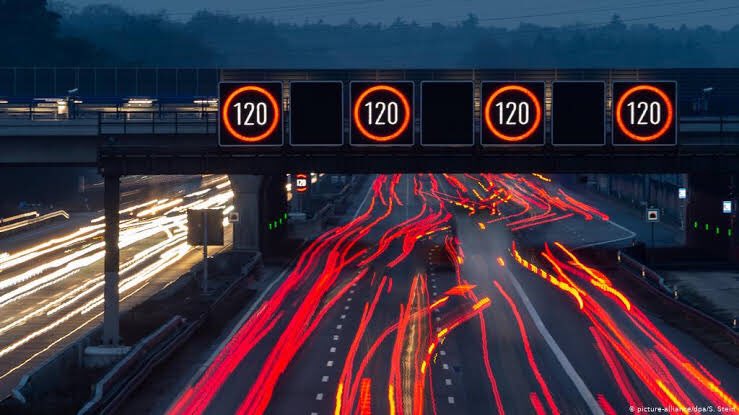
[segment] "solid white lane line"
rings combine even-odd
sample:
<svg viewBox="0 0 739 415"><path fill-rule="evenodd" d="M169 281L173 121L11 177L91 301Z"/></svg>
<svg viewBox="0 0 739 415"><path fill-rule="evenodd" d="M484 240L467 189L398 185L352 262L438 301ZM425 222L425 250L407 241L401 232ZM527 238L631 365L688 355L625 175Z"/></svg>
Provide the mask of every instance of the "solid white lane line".
<svg viewBox="0 0 739 415"><path fill-rule="evenodd" d="M371 183L368 187L368 190L363 200L358 207L354 214L354 218L358 217L360 211L363 207L367 201L369 197L372 192L372 187ZM375 176L374 178L373 176L371 179L370 177L370 181L374 181Z"/></svg>
<svg viewBox="0 0 739 415"><path fill-rule="evenodd" d="M604 415L604 412L569 360L554 339L544 324L530 300L517 280L510 270L506 269L505 275L507 275L533 321L537 329L564 370L593 414Z"/></svg>
<svg viewBox="0 0 739 415"><path fill-rule="evenodd" d="M603 245L622 241L634 238L637 234L633 231L625 227L614 222L609 220L608 223L612 224L613 226L617 227L630 234L629 236L617 238L611 240L598 242L579 246L572 249L574 250Z"/></svg>

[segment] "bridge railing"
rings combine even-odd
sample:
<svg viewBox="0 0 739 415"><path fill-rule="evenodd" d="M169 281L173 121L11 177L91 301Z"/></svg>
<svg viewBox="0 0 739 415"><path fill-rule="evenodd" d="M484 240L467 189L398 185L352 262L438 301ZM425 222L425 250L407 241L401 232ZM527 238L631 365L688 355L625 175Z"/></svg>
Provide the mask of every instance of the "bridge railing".
<svg viewBox="0 0 739 415"><path fill-rule="evenodd" d="M170 105L144 108L113 106L96 106L61 114L55 108L45 107L41 108L29 106L13 107L4 107L0 105L0 135L103 135L212 134L217 132L218 118L217 108L210 106L196 106L190 105L176 106ZM680 145L739 145L739 115L718 116L684 117L679 118Z"/></svg>
<svg viewBox="0 0 739 415"><path fill-rule="evenodd" d="M83 111L72 114L59 114L55 112L34 110L31 115L22 114L17 111L0 110L0 135L26 136L41 135L107 135L160 134L209 134L217 132L217 111L207 108L192 108L184 110L173 110L130 108L116 108L93 111Z"/></svg>
<svg viewBox="0 0 739 415"><path fill-rule="evenodd" d="M114 134L118 135L123 134L208 134L217 132L217 113L209 111L134 111L115 115L99 112L97 118L98 135Z"/></svg>

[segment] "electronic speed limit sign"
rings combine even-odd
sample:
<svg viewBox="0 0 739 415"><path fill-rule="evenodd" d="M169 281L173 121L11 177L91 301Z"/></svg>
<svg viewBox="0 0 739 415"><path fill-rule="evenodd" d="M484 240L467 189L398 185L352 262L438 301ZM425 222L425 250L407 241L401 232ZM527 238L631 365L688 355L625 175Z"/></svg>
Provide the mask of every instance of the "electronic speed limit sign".
<svg viewBox="0 0 739 415"><path fill-rule="evenodd" d="M224 82L219 85L219 145L224 146L258 147L269 146L283 146L282 93L282 82Z"/></svg>
<svg viewBox="0 0 739 415"><path fill-rule="evenodd" d="M613 84L613 107L612 112L613 124L613 144L617 146L638 146L677 145L676 83L668 81L662 82L617 82Z"/></svg>
<svg viewBox="0 0 739 415"><path fill-rule="evenodd" d="M358 146L413 146L414 113L413 109L414 95L414 82L399 81L395 82L351 82L351 145Z"/></svg>
<svg viewBox="0 0 739 415"><path fill-rule="evenodd" d="M300 193L303 193L308 191L309 181L308 174L304 174L300 173L302 174L296 174L295 187L296 191Z"/></svg>
<svg viewBox="0 0 739 415"><path fill-rule="evenodd" d="M543 82L482 82L481 142L483 146L544 145L544 127L545 113L543 104L545 87Z"/></svg>

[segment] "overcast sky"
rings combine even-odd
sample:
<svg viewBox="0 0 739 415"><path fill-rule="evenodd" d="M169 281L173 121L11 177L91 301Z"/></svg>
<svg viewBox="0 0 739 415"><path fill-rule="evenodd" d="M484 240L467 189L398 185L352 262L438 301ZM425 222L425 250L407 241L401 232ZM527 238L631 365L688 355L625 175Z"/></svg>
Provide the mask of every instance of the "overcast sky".
<svg viewBox="0 0 739 415"><path fill-rule="evenodd" d="M469 13L475 13L480 19L482 24L511 27L523 22L551 25L569 24L577 22L594 24L607 22L613 14L619 14L628 23L650 23L673 27L684 23L690 26L709 24L722 28L729 28L739 22L739 0L342 0L98 0L61 0L74 6L102 3L116 4L133 11L154 11L166 9L173 18L186 19L195 11L203 9L255 16L263 16L277 20L299 23L321 19L330 23L342 23L353 17L362 22L390 22L398 17L424 24L433 22L452 23L462 19Z"/></svg>

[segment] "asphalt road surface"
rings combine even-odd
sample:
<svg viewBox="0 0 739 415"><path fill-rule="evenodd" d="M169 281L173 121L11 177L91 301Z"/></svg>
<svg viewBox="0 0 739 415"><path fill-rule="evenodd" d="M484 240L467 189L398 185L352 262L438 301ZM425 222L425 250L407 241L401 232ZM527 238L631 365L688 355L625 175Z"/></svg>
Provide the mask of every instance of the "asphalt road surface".
<svg viewBox="0 0 739 415"><path fill-rule="evenodd" d="M634 234L608 217L608 206L590 206L541 175L397 175L377 177L352 221L327 232L306 248L295 267L268 290L234 335L227 339L170 407L169 414L500 414L627 414L662 408L676 414L701 408L738 410L736 400L739 390L737 370L694 340L664 325L619 291L619 283L586 263L573 248L596 243L629 244Z"/></svg>

